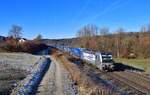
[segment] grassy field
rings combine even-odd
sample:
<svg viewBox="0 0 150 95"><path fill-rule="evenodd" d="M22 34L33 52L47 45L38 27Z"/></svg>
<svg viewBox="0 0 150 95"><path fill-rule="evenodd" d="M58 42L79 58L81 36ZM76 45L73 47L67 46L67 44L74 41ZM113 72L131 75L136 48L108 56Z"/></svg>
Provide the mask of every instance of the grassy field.
<svg viewBox="0 0 150 95"><path fill-rule="evenodd" d="M0 59L7 60L13 60L18 61L19 60L30 63L31 64L36 62L38 58L38 57L31 54L25 53L0 53Z"/></svg>
<svg viewBox="0 0 150 95"><path fill-rule="evenodd" d="M0 95L9 95L11 90L14 86L14 84L15 84L26 77L26 76L32 68L31 67L38 61L40 56L37 56L26 53L0 53Z"/></svg>
<svg viewBox="0 0 150 95"><path fill-rule="evenodd" d="M127 65L135 67L141 69L145 70L145 72L150 74L150 59L126 59L120 58L116 58L115 61L120 63L127 64Z"/></svg>
<svg viewBox="0 0 150 95"><path fill-rule="evenodd" d="M32 55L27 53L0 53L0 63L8 64L12 66L14 68L18 68L26 70L26 69L30 68L33 64L37 62L39 58L39 56Z"/></svg>

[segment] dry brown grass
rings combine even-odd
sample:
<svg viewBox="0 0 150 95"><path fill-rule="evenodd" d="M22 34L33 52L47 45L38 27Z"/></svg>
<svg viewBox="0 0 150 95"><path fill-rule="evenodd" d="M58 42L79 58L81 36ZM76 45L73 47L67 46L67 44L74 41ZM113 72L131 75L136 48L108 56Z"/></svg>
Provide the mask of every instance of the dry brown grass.
<svg viewBox="0 0 150 95"><path fill-rule="evenodd" d="M67 56L70 57L67 54L63 55L63 53L57 52L56 51L53 55L53 57L62 63L66 69L70 72L71 76L71 77L76 83L77 84L80 95L115 95L117 94L113 92L109 89L101 85L96 83L93 81L92 80L92 79L83 72L81 71L77 65L72 63L66 58Z"/></svg>

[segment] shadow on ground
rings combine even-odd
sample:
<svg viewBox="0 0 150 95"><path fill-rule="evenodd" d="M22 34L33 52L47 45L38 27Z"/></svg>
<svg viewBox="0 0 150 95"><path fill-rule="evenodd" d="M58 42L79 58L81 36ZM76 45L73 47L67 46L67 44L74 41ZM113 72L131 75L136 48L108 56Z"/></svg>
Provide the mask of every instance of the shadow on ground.
<svg viewBox="0 0 150 95"><path fill-rule="evenodd" d="M35 94L39 93L38 88L39 85L40 87L40 84L44 76L48 70L50 66L51 62L51 59L49 58L47 58L49 64L46 65L48 66L46 66L44 71L42 73L41 77L38 82L38 84L34 87L32 88L34 89L32 93L30 94L33 95L37 95ZM38 86L37 87L37 85L38 85Z"/></svg>
<svg viewBox="0 0 150 95"><path fill-rule="evenodd" d="M115 71L122 71L129 70L141 72L146 72L144 70L137 68L127 65L126 65L122 63L115 63Z"/></svg>

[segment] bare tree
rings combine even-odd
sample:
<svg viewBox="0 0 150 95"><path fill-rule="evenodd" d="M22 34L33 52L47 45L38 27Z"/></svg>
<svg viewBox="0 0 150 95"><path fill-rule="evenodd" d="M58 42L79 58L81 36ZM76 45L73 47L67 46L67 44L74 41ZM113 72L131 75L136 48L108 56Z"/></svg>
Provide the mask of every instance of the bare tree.
<svg viewBox="0 0 150 95"><path fill-rule="evenodd" d="M100 35L97 36L97 32L98 28L94 25L87 25L81 29L81 30L77 32L77 37L79 37L77 41L76 42L78 45L79 46L86 48L103 51L109 51L113 53L115 57L133 58L139 57L144 58L150 58L150 48L149 50L150 44L150 24L148 25L144 25L141 29L141 31L137 32L135 31L131 32L127 32L122 28L118 28L112 35L109 33L109 29L105 27L100 29L99 32Z"/></svg>
<svg viewBox="0 0 150 95"><path fill-rule="evenodd" d="M35 40L41 40L42 39L42 35L40 34L36 36L38 37L35 38Z"/></svg>
<svg viewBox="0 0 150 95"><path fill-rule="evenodd" d="M141 27L141 32L150 32L150 24L148 24Z"/></svg>
<svg viewBox="0 0 150 95"><path fill-rule="evenodd" d="M43 38L41 34L38 34L36 38L34 38L34 41L38 43L40 43L42 39Z"/></svg>
<svg viewBox="0 0 150 95"><path fill-rule="evenodd" d="M109 29L110 28L104 27L100 29L99 32L101 36L99 42L98 41L99 45L99 49L102 51L106 51L108 48L108 43L109 45L108 41Z"/></svg>
<svg viewBox="0 0 150 95"><path fill-rule="evenodd" d="M144 26L142 26L140 32L146 32L146 27Z"/></svg>
<svg viewBox="0 0 150 95"><path fill-rule="evenodd" d="M87 25L82 28L81 29L81 30L77 32L77 37L79 37L81 39L79 43L80 43L82 47L89 48L94 47L92 46L96 46L91 44L93 44L92 38L96 36L98 32L98 27L97 26L92 24L89 24Z"/></svg>
<svg viewBox="0 0 150 95"><path fill-rule="evenodd" d="M101 28L100 31L100 35L105 36L109 34L109 28L105 27L103 28Z"/></svg>
<svg viewBox="0 0 150 95"><path fill-rule="evenodd" d="M147 27L147 32L150 32L150 24L148 24Z"/></svg>
<svg viewBox="0 0 150 95"><path fill-rule="evenodd" d="M77 37L92 37L97 35L98 31L98 27L97 26L92 24L87 24L89 25L84 26L82 29L77 32Z"/></svg>
<svg viewBox="0 0 150 95"><path fill-rule="evenodd" d="M117 51L117 57L120 57L120 54L122 43L121 43L124 36L124 31L126 31L122 28L120 28L115 32L117 33L116 38L116 45L117 49L116 47Z"/></svg>
<svg viewBox="0 0 150 95"><path fill-rule="evenodd" d="M20 38L22 34L22 27L17 25L13 25L10 31L9 32L8 36L9 34L9 36L14 38L15 39Z"/></svg>

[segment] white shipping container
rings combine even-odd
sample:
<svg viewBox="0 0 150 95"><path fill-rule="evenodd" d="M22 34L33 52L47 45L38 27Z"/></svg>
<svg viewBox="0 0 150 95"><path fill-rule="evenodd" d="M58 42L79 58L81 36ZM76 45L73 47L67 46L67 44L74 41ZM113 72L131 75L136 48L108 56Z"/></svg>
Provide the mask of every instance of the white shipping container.
<svg viewBox="0 0 150 95"><path fill-rule="evenodd" d="M92 63L95 63L95 55L93 54L88 53L84 52L83 53L83 59L88 61Z"/></svg>

